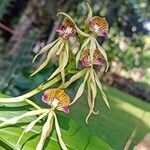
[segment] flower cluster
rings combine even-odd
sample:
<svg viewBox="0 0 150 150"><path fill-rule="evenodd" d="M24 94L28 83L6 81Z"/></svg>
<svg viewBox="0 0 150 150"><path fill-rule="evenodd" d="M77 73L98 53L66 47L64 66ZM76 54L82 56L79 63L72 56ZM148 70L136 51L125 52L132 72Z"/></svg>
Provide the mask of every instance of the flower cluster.
<svg viewBox="0 0 150 150"><path fill-rule="evenodd" d="M47 120L44 125L42 130L41 137L36 149L38 150L42 150L44 143L46 139L49 135L52 129L53 123L54 122L58 138L60 145L63 150L68 150L64 143L61 137L61 134L57 118L55 111L57 110L65 113L69 113L69 106L75 103L82 95L85 90L87 84L87 97L89 112L86 118L86 123L88 123L88 120L91 114L98 114L98 111L94 111L95 100L97 95L97 91L100 90L103 99L108 107L110 107L106 96L102 88L102 86L97 74L94 68L95 65L104 66L108 70L108 63L107 56L105 51L99 44L96 38L97 36L101 37L108 38L108 24L105 18L97 16L92 16L92 10L87 2L88 14L85 20L85 31L83 31L79 28L71 17L67 14L63 12L58 13L58 15L62 15L65 17L58 29L55 31L59 33L59 38L49 44L43 47L35 57L34 56L33 63L37 58L38 56L47 52L48 52L46 58L43 62L31 75L32 76L36 74L44 68L50 61L53 57L58 57L58 68L52 73L48 79L47 83L42 84L28 93L14 98L1 98L0 103L14 103L18 102L25 101L35 107L37 110L30 111L20 116L15 117L4 122L0 124L0 127L10 124L15 124L21 119L28 116L33 116L38 115L39 117L30 123L25 129L19 139L17 145L23 137L24 133L29 132L38 121L47 116ZM49 108L44 109L40 107L33 102L27 99L32 96L48 88L60 80L62 80L61 85L57 88L52 88L45 91L42 97L42 101L48 105L49 105ZM71 102L70 97L66 94L64 90L68 88L72 83L84 77L83 81L79 87L75 96ZM73 73L70 79L66 82L65 77L69 72Z"/></svg>

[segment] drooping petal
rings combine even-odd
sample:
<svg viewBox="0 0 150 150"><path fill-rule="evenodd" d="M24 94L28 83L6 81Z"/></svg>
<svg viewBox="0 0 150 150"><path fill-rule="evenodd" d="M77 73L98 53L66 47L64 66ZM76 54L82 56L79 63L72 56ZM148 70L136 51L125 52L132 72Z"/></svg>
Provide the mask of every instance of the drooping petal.
<svg viewBox="0 0 150 150"><path fill-rule="evenodd" d="M32 62L34 62L38 56L44 53L52 47L53 47L56 42L57 42L62 38L59 38L57 39L51 43L43 47L38 54L34 57Z"/></svg>
<svg viewBox="0 0 150 150"><path fill-rule="evenodd" d="M64 48L65 42L64 42L62 43L61 43L60 47L56 54L57 55L59 55L63 48Z"/></svg>
<svg viewBox="0 0 150 150"><path fill-rule="evenodd" d="M61 73L62 83L65 83L65 70L63 70L59 73Z"/></svg>
<svg viewBox="0 0 150 150"><path fill-rule="evenodd" d="M91 108L92 102L92 98L90 84L91 80L90 78L87 82L87 89L88 87L87 95L87 99L90 110Z"/></svg>
<svg viewBox="0 0 150 150"><path fill-rule="evenodd" d="M54 113L51 111L48 116L48 118L46 122L43 127L41 137L39 142L36 148L36 150L42 150L46 139L49 135L52 130L53 120Z"/></svg>
<svg viewBox="0 0 150 150"><path fill-rule="evenodd" d="M86 118L86 123L88 123L88 120L91 115L94 111L95 100L97 93L97 89L94 77L94 76L92 69L90 73L91 79L91 81L89 85L91 89L92 94L91 98L92 96L91 106L89 112L89 113ZM97 114L98 114L98 112L94 113Z"/></svg>
<svg viewBox="0 0 150 150"><path fill-rule="evenodd" d="M43 113L49 109L41 109L39 110L35 110L27 112L21 115L7 120L0 124L0 127L2 127L6 125L12 124L16 124L19 120L23 118L32 116L39 115Z"/></svg>
<svg viewBox="0 0 150 150"><path fill-rule="evenodd" d="M92 10L89 4L86 2L87 8L88 8L88 12L87 19L89 20L92 16Z"/></svg>
<svg viewBox="0 0 150 150"><path fill-rule="evenodd" d="M70 104L71 105L74 103L80 98L84 91L85 85L89 75L89 71L87 71L87 72L84 79L83 83L79 86L78 90L74 99Z"/></svg>
<svg viewBox="0 0 150 150"><path fill-rule="evenodd" d="M94 90L96 89L96 85L92 82L91 81L90 86L92 93L92 101L90 109L88 114L86 118L86 122L88 125L88 120L92 113L93 113L94 109L95 101L95 97L94 99L95 95L94 96L95 92Z"/></svg>
<svg viewBox="0 0 150 150"><path fill-rule="evenodd" d="M81 48L77 54L76 59L76 67L78 67L78 62L79 62L82 50L89 44L90 40L90 38L87 38L82 45Z"/></svg>
<svg viewBox="0 0 150 150"><path fill-rule="evenodd" d="M61 134L60 128L59 125L56 114L54 112L55 122L55 127L58 138L60 146L61 146L62 150L68 150L65 144L62 139Z"/></svg>
<svg viewBox="0 0 150 150"><path fill-rule="evenodd" d="M65 70L64 69L60 72L61 74L62 81L64 84L65 80ZM61 55L59 57L59 66L61 66L63 58L62 52Z"/></svg>
<svg viewBox="0 0 150 150"><path fill-rule="evenodd" d="M90 74L91 75L91 79L93 83L93 85L91 85L91 91L92 91L92 101L93 101L93 103L95 103L95 99L97 94L96 80L95 82L94 69L91 69ZM93 110L93 114L98 114L98 111L95 112L94 110ZM93 86L93 87L92 86ZM94 108L93 109L94 109Z"/></svg>
<svg viewBox="0 0 150 150"><path fill-rule="evenodd" d="M90 46L90 57L93 65L93 56L96 49L96 45L94 40L95 39L91 37Z"/></svg>
<svg viewBox="0 0 150 150"><path fill-rule="evenodd" d="M59 87L59 88L63 88L64 89L71 85L73 82L80 78L87 72L87 68L86 68L82 70L77 73L70 78L69 81L66 82Z"/></svg>
<svg viewBox="0 0 150 150"><path fill-rule="evenodd" d="M95 41L98 49L106 61L106 72L108 69L109 65L107 55L105 51L99 44L95 38Z"/></svg>
<svg viewBox="0 0 150 150"><path fill-rule="evenodd" d="M24 130L18 140L16 145L20 145L19 144L24 134L30 131L31 131L31 130L37 122L47 115L49 111L48 109L47 112L46 112L41 115L36 119L31 122Z"/></svg>
<svg viewBox="0 0 150 150"><path fill-rule="evenodd" d="M110 106L108 102L107 97L104 92L102 88L101 82L100 81L96 73L97 72L94 72L95 76L95 80L100 91L102 95L102 97L107 106L110 108Z"/></svg>
<svg viewBox="0 0 150 150"><path fill-rule="evenodd" d="M52 72L54 73L46 80L50 80L58 74L63 70L64 70L64 69L66 66L68 62L69 56L68 42L66 42L65 50L63 51L62 52L62 61L61 59L62 62L59 66L55 71L56 72Z"/></svg>
<svg viewBox="0 0 150 150"><path fill-rule="evenodd" d="M49 62L49 61L54 54L56 54L57 50L58 50L60 45L62 42L62 40L59 40L51 49L48 54L46 60L38 67L36 71L35 71L30 75L32 76L36 74L44 68Z"/></svg>

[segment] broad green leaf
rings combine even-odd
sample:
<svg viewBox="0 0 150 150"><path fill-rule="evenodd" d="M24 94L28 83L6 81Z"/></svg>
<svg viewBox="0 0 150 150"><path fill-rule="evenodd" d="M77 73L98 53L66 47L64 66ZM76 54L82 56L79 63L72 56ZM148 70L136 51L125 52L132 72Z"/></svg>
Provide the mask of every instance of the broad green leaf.
<svg viewBox="0 0 150 150"><path fill-rule="evenodd" d="M110 105L110 109L108 109L101 96L101 93L98 89L98 92L95 103L95 108L99 111L99 115L92 115L90 118L88 126L87 126L90 131L108 143L115 150L123 150L133 131L136 127L138 128L135 136L130 146L129 150L133 150L133 147L139 143L143 138L146 134L150 132L150 104L141 100L141 99L137 98L119 90L115 88L108 86L103 85L104 90L108 97ZM85 119L87 115L87 113L89 109L87 106L87 102L85 100L87 93L85 89L85 93L72 109L69 114L70 117L79 122L80 125L83 126L85 125ZM81 114L81 111L78 110L83 110ZM77 85L76 87L73 88L77 88Z"/></svg>
<svg viewBox="0 0 150 150"><path fill-rule="evenodd" d="M107 144L97 137L90 134L87 129L86 127L82 127L72 120L65 116L59 113L57 115L58 119L58 123L59 123L62 136L62 138L68 149L69 150L101 150L99 149L106 150L111 150L111 149ZM32 121L37 118L35 117L28 117L24 119L23 119L18 123L16 125L12 125L1 128L0 129L0 149L16 149L16 143L21 134L26 126ZM47 118L45 118L34 126L31 131L25 134L20 142L19 148L20 146L22 150L35 150L37 144L38 144L42 130L42 128L46 120L45 119ZM27 112L27 110L26 106L17 106L13 105L12 107L5 106L5 107L1 105L0 108L0 123L5 120L13 117L17 115L17 116ZM47 140L44 146L44 150L50 150L48 149L55 150L59 150L61 149L58 143L58 139L56 135L56 132L53 127L52 133ZM5 96L0 94L0 97Z"/></svg>

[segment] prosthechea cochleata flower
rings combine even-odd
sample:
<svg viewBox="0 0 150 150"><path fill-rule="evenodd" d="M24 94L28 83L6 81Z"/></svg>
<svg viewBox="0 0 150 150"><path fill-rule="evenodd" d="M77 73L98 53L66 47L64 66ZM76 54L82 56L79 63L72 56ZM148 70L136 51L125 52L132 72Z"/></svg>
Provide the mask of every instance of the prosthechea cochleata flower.
<svg viewBox="0 0 150 150"><path fill-rule="evenodd" d="M55 89L47 89L49 90L45 91L43 96L42 97L42 101L50 106L50 108L46 109L33 110L25 113L21 115L7 120L0 124L0 128L1 127L12 124L12 125L17 123L20 120L26 117L33 116L38 116L36 115L40 116L38 117L27 125L19 138L17 142L17 146L18 146L24 134L30 131L31 131L35 124L43 118L47 116L47 120L43 126L43 127L40 140L36 148L36 150L42 150L46 139L50 134L52 130L53 124L54 121L54 124L58 139L60 145L63 150L67 150L67 148L65 144L62 139L61 134L60 128L58 122L57 117L55 113L56 110L62 111L66 113L70 112L69 111L70 97L63 91L65 90Z"/></svg>
<svg viewBox="0 0 150 150"><path fill-rule="evenodd" d="M104 63L104 59L100 52L96 49L95 50L93 56L93 60L91 60L89 49L84 49L82 52L81 56L80 61L83 67L85 67L85 68L74 75L70 78L70 80L65 83L64 86L62 84L61 88L65 88L67 87L73 82L77 79L81 78L81 77L85 76L84 79L83 83L80 85L78 89L74 99L73 100L70 104L71 105L73 104L80 98L84 91L86 85L87 83L88 91L87 99L89 107L89 113L86 118L86 123L88 123L88 120L91 114L95 114L99 113L94 111L95 100L97 93L97 86L100 91L102 95L102 97L108 107L110 108L107 98L102 88L102 85L94 69L93 68L94 65L97 65L102 66Z"/></svg>
<svg viewBox="0 0 150 150"><path fill-rule="evenodd" d="M67 66L69 58L69 53L70 55L69 49L69 45L71 45L70 41L69 39L76 36L76 28L74 22L68 18L65 18L62 23L62 25L55 31L58 32L60 37L51 43L42 48L38 54L34 57L33 62L35 61L38 56L48 51L49 49L49 51L46 58L43 62L31 75L32 76L39 72L41 70L49 63L50 59L56 56L59 56L59 66L52 74L48 79L49 80L50 80L58 74L61 73L63 83L64 81L65 83L65 75L64 68Z"/></svg>

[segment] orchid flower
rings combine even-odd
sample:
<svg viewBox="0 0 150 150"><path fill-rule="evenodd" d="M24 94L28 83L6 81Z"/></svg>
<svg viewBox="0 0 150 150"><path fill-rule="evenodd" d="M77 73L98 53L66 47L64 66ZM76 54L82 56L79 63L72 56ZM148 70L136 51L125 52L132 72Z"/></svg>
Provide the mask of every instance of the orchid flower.
<svg viewBox="0 0 150 150"><path fill-rule="evenodd" d="M88 120L91 114L94 113L92 114L96 114L99 112L95 112L94 109L95 100L97 93L97 86L100 91L102 95L102 97L107 106L110 108L107 98L107 97L104 92L102 88L101 82L100 81L94 69L92 68L88 68L86 71L84 79L82 83L79 87L76 94L74 99L73 100L70 104L71 105L75 103L82 95L84 91L86 85L87 83L88 91L88 95L87 99L89 107L89 113L86 118L86 123L88 123ZM77 76L77 74L75 74L72 78ZM84 75L79 76L81 77ZM71 83L71 80L70 81Z"/></svg>
<svg viewBox="0 0 150 150"><path fill-rule="evenodd" d="M82 83L79 87L76 94L74 99L73 100L70 104L71 105L75 103L82 95L84 91L86 85L87 83L88 89L87 99L89 107L89 113L86 118L86 123L88 123L88 120L91 114L96 114L99 112L95 112L94 109L95 100L97 93L97 86L100 91L102 95L102 97L107 106L110 108L107 98L102 88L101 82L100 81L94 69L93 68L94 65L103 65L103 58L100 52L96 49L95 50L93 56L93 60L91 60L89 49L84 49L81 55L81 60L80 58L81 64L86 68L73 75L70 79L70 80L65 83L63 83L65 84L59 87L61 88L65 88L67 87L75 81L80 78L84 76L84 79Z"/></svg>
<svg viewBox="0 0 150 150"><path fill-rule="evenodd" d="M55 56L59 56L59 66L52 74L48 79L49 80L50 80L58 74L61 73L63 83L64 81L65 83L65 76L64 69L68 63L69 57L69 40L70 38L75 36L76 32L76 30L74 22L73 23L71 19L65 18L62 23L62 25L55 31L58 32L60 37L51 43L42 48L38 54L34 57L33 62L35 61L38 56L44 53L49 50L47 57L43 62L31 75L32 76L39 72L40 71L49 63L50 59L54 57Z"/></svg>
<svg viewBox="0 0 150 150"><path fill-rule="evenodd" d="M17 148L24 134L32 130L32 129L37 122L48 115L47 120L43 126L43 127L40 140L36 148L36 150L42 150L46 139L50 134L52 130L53 124L54 121L56 123L54 124L58 139L62 150L67 150L67 148L65 145L65 144L62 139L60 129L58 122L57 117L55 113L55 110L64 111L62 112L68 113L69 111L70 97L63 91L65 90L54 89L50 89L46 91L42 97L42 101L50 106L50 108L49 109L45 109L33 110L25 113L21 115L7 120L0 124L0 127L6 126L11 124L11 125L15 124L20 120L26 117L33 116L38 116L36 115L40 116L38 117L27 125L27 126L22 133L17 142L17 146L16 144Z"/></svg>
<svg viewBox="0 0 150 150"><path fill-rule="evenodd" d="M81 55L82 52L84 48L88 47L89 48L91 60L93 60L93 56L95 49L98 49L100 53L101 53L104 58L106 62L106 71L107 71L109 64L108 66L108 61L106 52L105 51L99 44L96 39L96 36L100 36L103 37L101 36L107 37L108 35L108 24L105 18L102 18L98 16L94 16L93 18L92 13L92 12L91 8L87 2L86 5L87 3L88 12L89 10L87 17L87 23L88 27L91 32L92 33L85 33L89 35L84 35L82 36L86 37L80 49L77 54L76 59L76 67L78 67L78 63L80 59Z"/></svg>

